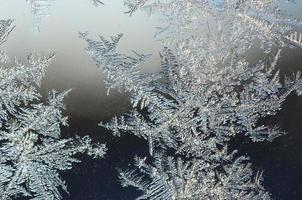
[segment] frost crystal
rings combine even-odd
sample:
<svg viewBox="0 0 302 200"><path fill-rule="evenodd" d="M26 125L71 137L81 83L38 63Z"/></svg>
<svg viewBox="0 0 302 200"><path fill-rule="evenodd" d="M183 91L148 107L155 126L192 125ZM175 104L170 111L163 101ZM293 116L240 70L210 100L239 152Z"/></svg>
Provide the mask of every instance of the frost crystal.
<svg viewBox="0 0 302 200"><path fill-rule="evenodd" d="M162 71L157 75L143 74L139 71L139 66L143 64L147 56L139 53L132 57L116 53L116 46L122 35L113 36L110 41L102 37L97 41L88 38L86 32L79 35L89 44L86 49L101 70L107 74L107 87L121 89L130 93L134 110L124 116L116 117L109 123L99 124L111 130L118 136L124 133L131 133L148 141L151 158L136 159L136 170L121 171L120 176L123 186L132 186L144 192L138 199L242 199L270 199L270 195L261 185L262 173L253 173L251 165L246 157L236 155L228 149L230 139L239 134L244 134L255 142L270 141L284 133L275 126L264 126L258 121L265 116L275 115L288 95L294 91L301 96L302 83L299 72L281 82L277 65L281 54L281 47L292 44L300 46L300 34L294 31L301 26L300 20L288 18L276 5L277 1L245 0L214 1L210 0L193 1L171 0L166 1L156 0L126 0L125 4L129 9L127 13L131 15L140 8L151 14L160 13L164 15L167 26L158 30L162 34L161 39L166 47L160 55ZM248 52L257 42L270 62L258 60L255 65L247 60ZM166 154L173 155L167 158Z"/></svg>
<svg viewBox="0 0 302 200"><path fill-rule="evenodd" d="M8 36L15 27L16 26L12 26L13 20L11 19L7 19L9 20L0 20L0 45L1 45L8 40L7 39ZM2 50L0 50L0 63L5 63L9 62L9 58L6 52Z"/></svg>
<svg viewBox="0 0 302 200"><path fill-rule="evenodd" d="M123 187L132 186L144 192L138 199L163 200L180 200L221 199L252 199L256 200L261 199L270 199L269 194L262 189L261 178L252 179L254 175L249 163L247 163L248 159L242 156L238 158L234 158L233 155L228 155L223 152L223 156L227 156L229 160L224 160L222 165L213 166L201 159L193 159L189 161L185 161L180 158L167 157L161 154L155 155L154 165L146 164L145 159L137 158L135 160L136 169L132 170L120 171L120 177Z"/></svg>
<svg viewBox="0 0 302 200"><path fill-rule="evenodd" d="M75 154L82 153L87 154L95 158L103 157L107 148L102 144L93 144L90 138L86 136L82 138L78 137L74 139L62 139L61 134L61 126L67 126L67 118L62 115L62 109L64 108L63 99L68 91L59 94L53 91L49 96L48 103L39 103L41 99L38 88L45 73L46 68L54 56L39 56L36 54L31 54L28 58L28 67L16 59L14 62L8 62L6 67L1 65L0 70L0 125L0 199L6 200L15 199L21 197L28 197L35 200L41 200L50 199L57 200L61 199L60 189L67 191L65 182L59 177L59 172L63 170L68 170L72 168L72 164L81 161L75 158ZM10 20L2 20L1 33L0 37L4 42L12 29Z"/></svg>
<svg viewBox="0 0 302 200"><path fill-rule="evenodd" d="M128 13L132 14L139 9L143 10L151 14L159 13L165 16L166 27L159 28L159 32L165 32L166 41L165 45L176 45L202 48L198 51L200 57L205 63L209 58L211 63L218 62L229 53L230 50L240 53L244 53L246 49L251 47L254 42L258 42L266 52L270 51L273 45L284 46L287 42L286 37L294 32L296 29L301 28L301 21L285 14L278 6L279 0L228 0L201 0L197 1L193 0L184 1L180 0L125 0L125 4L129 9Z"/></svg>
<svg viewBox="0 0 302 200"><path fill-rule="evenodd" d="M0 103L0 121L2 125L3 120L7 120L9 115L13 115L17 114L18 106L27 105L31 101L37 99L39 95L36 90L36 87L40 85L43 77L45 73L45 69L49 64L53 56L44 56L40 57L35 54L31 54L28 58L28 66L26 66L17 60L13 64L13 66L9 67L1 67L0 74L1 79L0 84L0 90L1 94Z"/></svg>
<svg viewBox="0 0 302 200"><path fill-rule="evenodd" d="M49 11L53 4L56 0L26 0L27 3L30 4L32 14L34 15L36 26L36 27L39 32L43 21L50 15L50 13ZM94 6L97 6L105 4L102 1L98 0L91 0Z"/></svg>
<svg viewBox="0 0 302 200"><path fill-rule="evenodd" d="M27 3L30 4L31 10L32 14L33 13L38 31L40 31L41 24L45 18L49 16L49 10L55 0L26 0Z"/></svg>
<svg viewBox="0 0 302 200"><path fill-rule="evenodd" d="M86 49L101 70L107 74L107 79L106 84L108 88L108 94L111 88L120 89L124 88L127 92L131 92L132 101L134 105L138 105L139 101L142 100L141 105L148 102L152 95L152 87L148 88L148 92L146 89L149 85L149 83L155 80L156 76L149 74L143 74L143 75L139 73L139 67L151 56L134 52L134 56L127 56L116 52L116 48L118 43L122 36L122 34L119 34L113 37L111 37L111 41L107 40L101 36L99 41L92 40L87 37L88 33L79 33L80 37L86 41L87 41L88 45Z"/></svg>
<svg viewBox="0 0 302 200"><path fill-rule="evenodd" d="M103 5L105 4L101 1L99 0L92 0L92 2L94 5L95 6Z"/></svg>
<svg viewBox="0 0 302 200"><path fill-rule="evenodd" d="M86 38L89 43L88 51L92 54L98 65L105 65L103 69L108 75L109 88L113 86L118 87L123 87L130 92L134 108L141 102L141 108L146 106L149 114L144 116L135 111L125 118L121 117L104 126L113 130L118 136L122 132L131 132L148 140L151 149L155 141L159 145L164 144L174 148L177 141L182 143L181 149L184 148L188 152L194 151L199 152L199 147L191 142L197 140L208 140L213 137L212 141L218 144L223 144L238 133L243 133L250 136L253 141L271 140L283 133L274 127L257 126L257 120L261 117L274 114L279 110L282 103L291 92L302 87L299 74L292 81L286 81L283 86L279 81L279 75L276 65L281 52L279 49L269 66L260 61L255 67L250 67L248 62L233 55L224 63L224 67L211 72L184 65L173 55L172 51L166 48L161 55L162 61L162 69L161 76L166 82L162 82L154 76L140 74L137 68L139 59L125 56L121 58L119 54L115 52L115 46L110 48L110 54L103 48L105 44L113 44L108 41L95 42ZM135 61L128 65L127 59ZM123 63L119 59L124 59Z"/></svg>
<svg viewBox="0 0 302 200"><path fill-rule="evenodd" d="M72 168L72 163L81 162L72 156L78 153L86 153L94 157L103 157L106 149L104 145L97 145L94 147L88 137L72 139L61 139L60 132L60 125L67 125L67 118L62 116L61 110L63 106L62 100L67 92L57 94L53 92L49 97L48 104L33 104L30 106L22 109L16 117L7 122L0 133L1 146L0 149L1 159L0 168L2 172L1 185L1 199L12 199L19 196L28 196L34 199L61 199L59 188L67 191L64 181L61 180L58 172L64 170L68 170Z"/></svg>
<svg viewBox="0 0 302 200"><path fill-rule="evenodd" d="M7 39L8 36L15 27L16 26L12 26L13 20L9 19L7 20L0 20L0 45L4 43Z"/></svg>

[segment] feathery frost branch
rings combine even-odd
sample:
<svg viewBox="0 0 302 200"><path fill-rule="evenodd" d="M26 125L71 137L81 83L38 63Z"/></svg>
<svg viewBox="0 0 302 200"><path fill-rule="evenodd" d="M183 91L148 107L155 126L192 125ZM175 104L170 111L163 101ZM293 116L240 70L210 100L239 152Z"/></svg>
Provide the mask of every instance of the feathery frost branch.
<svg viewBox="0 0 302 200"><path fill-rule="evenodd" d="M265 1L259 0L237 0L219 1L203 0L199 1L191 0L186 1L178 0L125 0L125 5L129 7L129 15L140 9L152 14L157 13L164 14L167 26L163 29L165 33L161 40L166 47L160 55L162 72L153 75L140 73L139 68L145 61L143 54L132 57L120 54L115 49L122 35L118 35L107 40L102 37L97 41L88 38L86 33L81 33L80 37L88 43L87 51L101 71L107 74L107 89L114 88L130 93L133 110L124 116L115 117L111 122L99 124L111 130L115 136L119 136L124 133L133 134L148 141L150 155L147 160L154 164L145 163L146 159L136 161L138 170L121 171L122 186L133 186L144 193L137 199L270 199L270 195L261 184L262 180L262 173L254 173L247 158L229 151L229 141L238 135L243 134L255 142L270 141L284 133L275 125L266 126L260 123L263 117L275 115L281 108L282 104L291 93L302 94L302 84L299 72L281 82L278 61L281 55L281 48L293 43L299 46L299 34L290 34L301 26L301 20L291 18L279 10L274 0ZM271 58L271 63L259 60L255 64L248 62L247 53L257 41L267 59ZM173 154L171 159L156 153Z"/></svg>
<svg viewBox="0 0 302 200"><path fill-rule="evenodd" d="M28 64L26 65L16 59L14 62L7 62L7 66L0 66L0 91L1 95L0 102L0 178L0 199L9 200L23 197L27 197L34 200L41 200L50 199L57 200L62 199L59 191L63 190L67 191L66 184L60 177L59 172L65 170L70 170L73 163L81 162L75 156L80 153L88 154L94 158L99 158L104 156L106 149L105 144L94 144L88 136L82 138L78 137L74 139L63 139L61 136L61 126L67 126L67 117L62 116L62 110L64 107L63 99L69 91L58 93L53 91L49 94L48 103L41 103L41 97L37 89L41 84L42 79L54 55L46 56L41 56L37 54L32 54L28 56ZM0 37L4 42L11 31L11 20L1 21L1 33Z"/></svg>

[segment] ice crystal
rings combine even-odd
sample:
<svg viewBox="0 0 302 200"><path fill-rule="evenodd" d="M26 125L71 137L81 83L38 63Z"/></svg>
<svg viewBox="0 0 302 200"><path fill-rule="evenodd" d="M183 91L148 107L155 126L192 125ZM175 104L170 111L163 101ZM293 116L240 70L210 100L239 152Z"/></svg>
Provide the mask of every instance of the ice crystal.
<svg viewBox="0 0 302 200"><path fill-rule="evenodd" d="M262 179L257 176L253 180L254 175L247 158L242 156L234 159L234 152L232 155L224 155L229 159L222 161L221 165L213 165L208 163L201 159L194 159L187 161L185 161L180 158L167 157L161 154L156 154L154 164L146 164L146 159L136 158L135 161L136 170L130 170L120 171L120 177L123 188L130 186L136 188L144 193L136 199L165 200L180 200L219 199L252 199L256 200L263 199L270 199L269 193L265 192L261 185Z"/></svg>
<svg viewBox="0 0 302 200"><path fill-rule="evenodd" d="M62 116L63 98L67 92L59 94L52 92L49 97L48 104L33 104L29 107L23 108L16 117L7 122L0 132L1 147L0 148L1 159L0 168L2 172L1 183L1 199L12 199L19 196L31 197L36 200L41 199L61 199L59 188L67 191L65 183L59 176L59 171L71 169L73 163L80 161L73 156L79 153L86 153L94 157L103 157L106 149L104 145L93 145L91 141L88 137L72 139L62 139L60 135L61 131L59 126L63 125L67 125L67 118Z"/></svg>
<svg viewBox="0 0 302 200"><path fill-rule="evenodd" d="M286 39L288 39L293 45L297 45L297 46L302 48L302 33L298 33L296 30L295 32L291 33L287 36L286 35Z"/></svg>
<svg viewBox="0 0 302 200"><path fill-rule="evenodd" d="M7 39L8 36L15 27L16 26L12 26L13 21L12 19L8 19L6 20L0 20L0 45L4 43Z"/></svg>
<svg viewBox="0 0 302 200"><path fill-rule="evenodd" d="M80 37L88 43L87 51L92 57L101 71L107 74L106 84L108 88L122 89L130 94L134 110L124 116L115 117L111 122L99 124L109 129L117 136L127 132L147 140L152 164L144 163L148 157L136 160L137 170L121 171L122 186L134 186L144 193L137 199L270 199L270 195L261 185L262 173L254 173L247 158L242 156L237 156L228 150L230 140L240 134L247 135L253 142L270 141L284 133L275 125L266 126L259 123L260 119L277 113L287 96L293 92L301 95L302 83L299 72L281 81L280 74L277 66L282 47L292 44L300 46L300 35L291 33L301 24L297 19L289 20L276 6L276 1L247 0L215 1L204 0L200 1L178 1L126 0L130 15L140 8L152 14L158 12L163 13L168 26L159 30L165 34L161 39L166 46L161 54L161 72L157 74L143 74L139 69L148 56L136 53L131 57L116 52L117 44L121 38L121 34L107 40L102 37L96 41L88 38L87 33L80 33ZM263 52L270 53L270 62L259 60L254 64L248 62L247 52L257 40ZM175 154L170 158L156 154L157 151Z"/></svg>
<svg viewBox="0 0 302 200"><path fill-rule="evenodd" d="M15 27L15 26L12 25L13 21L12 19L8 19L6 20L0 20L0 45L1 45L8 40L7 39L8 36ZM2 50L0 50L0 63L6 63L10 61L10 60L6 52Z"/></svg>
<svg viewBox="0 0 302 200"><path fill-rule="evenodd" d="M56 0L26 0L26 2L30 5L31 11L34 16L37 30L39 31L41 30L41 26L43 22L50 14L50 9ZM98 0L91 0L94 6L104 5L104 3L102 1Z"/></svg>
<svg viewBox="0 0 302 200"><path fill-rule="evenodd" d="M151 14L158 13L165 16L165 22L167 27L160 28L160 32L164 31L165 44L174 49L174 45L184 47L187 45L191 47L201 48L198 53L200 58L205 62L208 60L212 65L214 61L218 62L227 56L230 50L234 51L237 53L243 53L257 41L267 53L274 46L284 46L287 42L286 37L291 33L301 27L301 20L296 19L288 15L278 7L279 0L270 0L266 1L260 0L238 0L224 1L202 0L198 1L192 0L185 1L179 0L126 0L125 4L129 9L128 13L132 14L138 9L143 10Z"/></svg>
<svg viewBox="0 0 302 200"><path fill-rule="evenodd" d="M107 79L106 83L108 90L108 94L111 88L120 89L124 89L128 92L131 92L132 101L134 105L138 105L140 100L142 100L141 105L148 102L152 95L152 88L149 88L149 83L153 81L157 76L150 74L139 74L140 66L151 56L148 54L141 54L134 52L134 56L129 56L118 53L116 50L117 45L123 34L119 34L113 37L111 37L111 41L107 40L101 36L99 41L95 41L89 38L88 37L88 33L80 33L80 38L84 39L88 43L88 47L86 49L96 63L99 68L107 75ZM148 92L146 89L148 87Z"/></svg>
<svg viewBox="0 0 302 200"><path fill-rule="evenodd" d="M8 62L3 66L1 62L0 73L0 91L1 95L0 102L0 191L0 199L7 200L22 197L27 197L31 199L38 200L52 199L57 200L61 199L60 190L67 191L65 182L59 176L60 171L72 169L72 163L81 162L75 156L79 153L87 154L95 158L103 157L106 151L105 145L93 143L88 136L66 139L62 138L61 133L61 126L67 126L67 117L62 116L62 109L64 108L63 99L68 92L59 93L53 92L49 94L48 103L41 103L41 97L38 90L47 67L54 56L40 56L37 54L32 54L28 56L28 66L24 65L21 61ZM11 30L11 20L1 20L1 41L5 41Z"/></svg>
<svg viewBox="0 0 302 200"><path fill-rule="evenodd" d="M40 29L41 25L45 18L49 16L49 10L55 0L26 0L27 3L30 4L31 10L32 14L33 13L38 31L40 31Z"/></svg>
<svg viewBox="0 0 302 200"><path fill-rule="evenodd" d="M92 0L92 2L94 5L95 6L103 5L105 4L101 1L99 0Z"/></svg>
<svg viewBox="0 0 302 200"><path fill-rule="evenodd" d="M49 65L53 55L47 56L39 56L36 54L31 54L28 58L28 67L17 60L13 63L11 67L0 67L0 78L1 76L0 89L1 94L0 103L0 119L2 124L3 120L7 120L8 115L15 115L19 105L27 105L31 101L37 99L39 95L36 89L41 83L42 78L45 73L46 68Z"/></svg>
<svg viewBox="0 0 302 200"><path fill-rule="evenodd" d="M257 126L258 118L275 114L280 108L282 103L291 92L301 88L301 82L299 74L292 80L282 85L279 80L279 73L276 66L281 50L278 51L269 66L262 62L251 68L247 61L234 56L220 69L211 73L184 66L176 59L171 50L166 48L161 55L162 61L162 77L167 83L162 83L153 76L139 74L134 64L129 67L126 59L123 64L120 60L119 54L115 52L115 48L111 48L110 55L104 53L103 44L110 43L109 41L93 42L86 38L89 42L88 51L92 54L98 65L105 65L104 70L108 75L109 87L116 86L126 88L127 92L132 92L133 106L137 106L139 102L147 107L149 115L144 117L136 111L129 115L125 121L123 117L103 126L113 130L118 136L122 132L131 132L148 140L151 150L154 142L160 145L164 144L174 148L177 140L181 142L183 148L190 152L195 149L199 153L198 146L190 143L198 139L207 140L213 136L216 143L223 144L238 133L243 133L251 137L255 141L271 140L283 133L274 127ZM138 59L131 58L136 65Z"/></svg>

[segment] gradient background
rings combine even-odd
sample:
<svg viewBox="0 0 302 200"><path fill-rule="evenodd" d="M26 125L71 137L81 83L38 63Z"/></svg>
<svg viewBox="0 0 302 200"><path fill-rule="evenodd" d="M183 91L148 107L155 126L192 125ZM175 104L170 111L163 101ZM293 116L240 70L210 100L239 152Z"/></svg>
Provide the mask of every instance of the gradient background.
<svg viewBox="0 0 302 200"><path fill-rule="evenodd" d="M114 167L123 168L132 163L133 155L144 155L147 151L145 142L133 136L124 136L120 138L114 138L105 130L96 125L101 121L108 121L114 116L127 112L130 108L129 101L125 94L112 91L110 95L106 97L106 90L103 83L103 75L99 72L91 59L84 51L86 43L78 38L78 31L89 31L92 38L96 38L98 34L107 37L120 33L124 34L119 46L119 52L129 53L133 50L143 53L153 53L152 59L142 67L144 71L154 72L159 70L159 58L158 53L162 48L161 44L153 38L155 27L160 25L160 16L149 17L143 13L138 12L131 17L122 13L126 11L121 0L104 0L105 6L94 7L90 0L55 0L49 11L50 15L42 22L39 33L35 25L35 21L30 9L30 5L23 0L0 0L0 19L12 18L16 27L5 44L1 48L7 51L12 57L16 56L25 61L28 54L34 51L48 53L56 52L56 58L49 68L40 90L45 97L52 88L59 91L72 88L72 92L66 97L66 113L70 118L70 127L63 129L63 136L81 135L90 134L95 140L106 142L109 150L106 159L93 161L86 157L81 158L84 162L75 165L73 170L62 174L68 185L69 195L64 195L64 199L77 200L105 200L134 199L138 193L134 190L121 188L118 182L117 173ZM265 185L273 194L276 199L302 199L302 100L292 94L284 105L282 110L277 116L264 120L264 122L278 124L289 133L277 139L271 143L253 144L243 138L235 138L233 147L239 149L239 152L250 156L255 168L264 170ZM281 71L286 73L292 70L302 69L302 50L289 48L282 52L280 64ZM296 17L302 18L302 0L296 0L296 4L283 3L282 7ZM251 56L258 56L259 52L252 52Z"/></svg>

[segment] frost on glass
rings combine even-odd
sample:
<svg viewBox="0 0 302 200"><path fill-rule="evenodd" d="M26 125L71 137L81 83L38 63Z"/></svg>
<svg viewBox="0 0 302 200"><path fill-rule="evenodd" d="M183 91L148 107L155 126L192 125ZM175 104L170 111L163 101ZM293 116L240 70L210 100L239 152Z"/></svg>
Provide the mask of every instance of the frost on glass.
<svg viewBox="0 0 302 200"><path fill-rule="evenodd" d="M6 67L2 66L0 69L0 79L1 77L0 86L0 90L1 94L0 101L0 124L2 125L3 121L9 120L9 117L14 116L18 113L19 106L28 105L32 100L37 100L40 96L37 90L41 83L42 78L46 71L46 69L49 65L53 55L47 56L40 56L37 54L32 54L28 56L28 63L24 64L16 59L13 62L5 63L11 67Z"/></svg>
<svg viewBox="0 0 302 200"><path fill-rule="evenodd" d="M234 153L230 155L226 154L226 152L220 152L229 159L227 160L223 160L223 168L213 168L214 166L201 159L193 159L185 161L180 158L175 158L159 154L154 155L154 164L146 164L146 158L135 158L135 169L120 171L120 178L123 187L134 187L143 192L144 193L136 199L167 200L172 200L176 199L180 200L191 199L193 200L206 199L270 199L269 193L265 191L261 184L262 184L261 173L254 175L247 158L242 156L234 159Z"/></svg>
<svg viewBox="0 0 302 200"><path fill-rule="evenodd" d="M33 197L31 199L61 199L60 189L67 191L66 185L59 175L59 171L68 170L72 168L72 164L80 161L73 156L79 153L85 153L94 157L103 157L105 153L105 149L104 145L92 144L91 140L87 137L72 139L61 139L60 133L61 133L60 127L67 124L67 118L62 116L61 109L63 106L62 100L66 93L57 94L51 93L47 104L33 104L25 108L21 109L20 113L14 118L7 122L0 133L1 146L0 149L1 159L0 163L1 175L1 199L14 199L14 197L23 196Z"/></svg>
<svg viewBox="0 0 302 200"><path fill-rule="evenodd" d="M104 3L102 1L98 0L91 0L94 6L104 5Z"/></svg>
<svg viewBox="0 0 302 200"><path fill-rule="evenodd" d="M96 63L100 70L106 73L107 77L106 83L108 90L107 94L112 88L121 90L123 89L132 94L131 99L134 105L138 104L140 100L143 100L139 103L143 106L144 103L147 103L148 99L152 97L152 88L149 83L156 79L156 76L152 74L140 74L139 72L141 64L144 64L151 55L147 54L140 54L136 52L133 52L133 56L129 56L121 54L116 51L117 45L119 41L122 37L122 33L114 36L109 40L107 40L101 36L99 41L95 41L89 38L87 32L83 33L80 33L80 38L84 39L88 44L88 46L86 49ZM145 89L148 88L148 91Z"/></svg>
<svg viewBox="0 0 302 200"><path fill-rule="evenodd" d="M31 11L34 16L37 29L40 31L41 25L45 18L49 16L50 14L49 10L50 8L56 0L26 0L26 2L30 5Z"/></svg>
<svg viewBox="0 0 302 200"><path fill-rule="evenodd" d="M80 153L89 155L95 158L103 157L106 150L105 144L94 144L88 136L71 139L63 139L61 135L61 126L67 126L67 118L61 114L64 107L63 99L69 91L58 93L54 91L49 94L47 103L42 103L41 97L38 90L47 67L54 56L43 56L36 54L30 54L26 65L16 59L0 66L0 122L1 126L0 131L0 199L7 200L22 197L27 197L31 199L40 200L51 199L55 200L62 199L60 191L64 190L67 191L66 184L60 177L59 172L65 170L70 170L73 163L81 162L74 156ZM0 37L4 42L12 28L10 20L3 20L1 24L1 33Z"/></svg>
<svg viewBox="0 0 302 200"><path fill-rule="evenodd" d="M289 40L292 44L297 46L301 48L302 48L302 33L297 32L296 30L295 32L293 32L286 36L285 38Z"/></svg>
<svg viewBox="0 0 302 200"><path fill-rule="evenodd" d="M106 82L108 89L113 88L130 93L133 110L125 115L114 117L112 121L99 124L109 129L117 136L124 134L133 134L148 141L150 155L144 159L136 161L136 170L121 171L122 186L134 186L144 193L139 199L199 199L194 192L206 199L269 199L270 195L261 184L263 173L253 171L247 158L232 153L229 148L230 139L242 134L256 142L271 141L286 132L279 129L277 125L265 125L260 123L263 117L275 115L281 108L282 104L291 93L301 95L302 84L299 71L287 77L280 73L278 63L283 47L294 45L298 47L300 43L300 36L298 32L301 22L286 15L276 7L277 1L246 0L214 1L144 1L130 0L125 2L129 9L128 13L132 14L140 8L152 14L158 12L163 14L167 26L158 30L162 34L157 36L166 46L160 54L162 71L158 74L144 74L139 70L149 56L135 53L131 56L121 54L116 51L117 44L121 38L121 34L108 39L101 37L97 40L90 39L86 33L79 34L88 44L87 50L101 71L107 74ZM249 62L248 53L254 47L263 52L264 60L257 58L256 62ZM178 163L183 161L189 166L199 163L196 170L188 168L172 173L169 168L179 168ZM194 182L186 185L186 175L191 171ZM161 165L167 162L167 156L158 156L156 152L172 155L168 164Z"/></svg>
<svg viewBox="0 0 302 200"><path fill-rule="evenodd" d="M8 36L15 27L15 26L12 25L13 21L12 19L8 19L6 20L0 20L0 45L1 45L7 41ZM9 62L9 58L6 52L2 50L0 50L0 63L5 63Z"/></svg>
<svg viewBox="0 0 302 200"><path fill-rule="evenodd" d="M125 4L128 8L128 13L132 14L137 10L142 10L152 15L159 13L163 15L166 26L162 27L158 27L158 33L165 32L162 37L166 37L165 45L176 45L185 46L187 41L192 43L189 44L202 48L199 53L205 61L214 57L218 62L224 54L232 50L238 53L244 53L246 49L251 47L255 41L268 53L274 45L283 46L288 42L287 37L301 30L301 20L295 18L286 14L284 11L279 9L278 4L284 0L243 0L232 0L228 1L222 0L202 0L198 1L190 0L186 1L178 0L125 0Z"/></svg>
<svg viewBox="0 0 302 200"><path fill-rule="evenodd" d="M119 135L123 132L131 132L149 140L151 147L154 141L160 145L164 144L174 148L177 140L183 142L182 148L192 151L197 147L191 146L192 141L213 138L214 143L223 144L238 133L250 136L253 141L271 140L283 133L275 127L266 127L262 125L257 125L257 120L268 115L273 115L279 110L282 103L291 92L301 88L301 82L299 72L294 78L286 80L282 85L279 80L279 72L276 66L281 50L277 51L268 65L261 61L255 67L250 67L248 62L234 55L226 62L225 66L212 73L184 65L174 56L171 50L165 48L161 55L162 72L157 76L141 74L136 67L144 61L143 56L137 58L124 56L122 62L119 54L115 52L115 47L111 47L108 53L105 44L113 44L108 41L92 41L86 37L89 44L88 51L100 66L104 65L102 70L107 73L108 88L121 87L130 92L133 106L139 109L146 107L149 114L144 116L136 110L125 117L116 118L104 126L113 130L115 134ZM133 61L128 64L127 59ZM160 77L165 81L160 81Z"/></svg>
<svg viewBox="0 0 302 200"><path fill-rule="evenodd" d="M15 27L15 26L12 25L13 21L12 19L8 19L6 20L0 20L0 45L7 41L7 38L8 36Z"/></svg>
<svg viewBox="0 0 302 200"><path fill-rule="evenodd" d="M50 9L55 2L57 0L26 0L26 4L27 3L30 5L31 11L34 16L37 30L39 31L41 30L41 26L43 22L50 14ZM104 4L102 1L98 0L91 0L92 4L95 6L103 5Z"/></svg>

